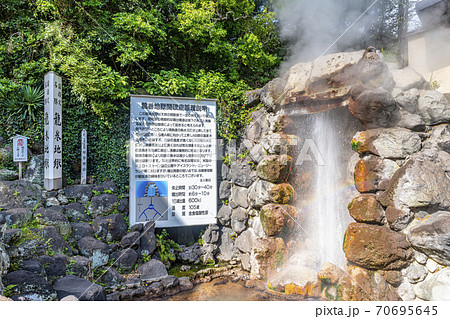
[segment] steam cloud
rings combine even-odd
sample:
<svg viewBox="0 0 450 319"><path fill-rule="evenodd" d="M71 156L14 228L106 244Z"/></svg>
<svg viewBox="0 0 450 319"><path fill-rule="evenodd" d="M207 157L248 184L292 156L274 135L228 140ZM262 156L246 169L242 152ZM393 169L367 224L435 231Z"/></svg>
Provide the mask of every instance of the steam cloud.
<svg viewBox="0 0 450 319"><path fill-rule="evenodd" d="M375 0L368 1L354 0L284 0L276 7L281 28L281 34L282 38L292 43L290 50L288 59L281 68L280 73L287 70L291 66L296 63L301 62L311 61L318 57L356 20ZM325 54L346 50L365 49L365 45L370 41L370 33L367 28L373 27L376 22L373 11L374 10L370 10L330 49Z"/></svg>

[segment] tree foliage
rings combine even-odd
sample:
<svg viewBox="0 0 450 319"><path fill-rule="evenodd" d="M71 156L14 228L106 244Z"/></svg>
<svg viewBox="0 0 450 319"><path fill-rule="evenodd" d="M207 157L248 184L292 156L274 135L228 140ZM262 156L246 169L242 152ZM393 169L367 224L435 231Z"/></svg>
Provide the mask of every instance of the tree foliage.
<svg viewBox="0 0 450 319"><path fill-rule="evenodd" d="M126 142L129 135L129 102L127 98L130 93L215 98L219 101L218 121L220 135L228 139L237 138L245 124L251 111L245 106L244 91L262 86L272 78L290 43L280 41L279 23L275 7L288 0L12 0L1 0L0 5L0 96L2 100L0 135L6 138L18 133L30 136L32 141L42 143L43 113L39 93L45 72L54 71L62 76L64 85L63 112L64 117L63 146L66 175L73 178L79 156L79 134L83 128L87 128L91 144L89 158L89 172L100 178L126 180ZM354 45L360 48L372 45L394 51L404 29L406 13L399 10L416 0L380 0L371 12L372 22L356 26L356 31L371 34L370 38L339 48L347 49ZM350 26L354 19L344 10L339 22L346 26ZM304 30L292 25L295 37L288 40L294 42L301 38ZM350 5L364 8L374 1L364 0ZM27 96L35 96L33 101L27 100Z"/></svg>
<svg viewBox="0 0 450 319"><path fill-rule="evenodd" d="M279 40L276 16L266 1L252 0L135 0L131 1L107 0L3 0L0 4L0 94L5 100L0 115L5 124L0 129L0 134L6 138L16 133L29 134L33 141L42 143L43 111L39 101L28 105L25 113L23 101L23 90L37 90L42 87L44 74L52 70L62 76L64 85L63 110L64 119L63 145L66 174L74 179L79 150L79 132L85 127L98 151L91 147L89 172L103 178L125 176L126 166L126 142L128 135L129 102L127 98L130 93L215 98L219 100L219 131L225 138L236 138L244 125L250 111L244 105L244 91L261 86L274 77L276 68L281 60L281 44ZM19 120L5 122L15 111L22 114Z"/></svg>

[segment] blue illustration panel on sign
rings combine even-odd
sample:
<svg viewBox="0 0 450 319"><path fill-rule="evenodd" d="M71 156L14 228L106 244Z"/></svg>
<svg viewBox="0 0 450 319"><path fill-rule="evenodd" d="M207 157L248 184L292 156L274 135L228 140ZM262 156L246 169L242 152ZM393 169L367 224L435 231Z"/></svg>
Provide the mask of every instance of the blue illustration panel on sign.
<svg viewBox="0 0 450 319"><path fill-rule="evenodd" d="M138 181L136 184L136 222L143 222L161 220L168 220L168 181Z"/></svg>

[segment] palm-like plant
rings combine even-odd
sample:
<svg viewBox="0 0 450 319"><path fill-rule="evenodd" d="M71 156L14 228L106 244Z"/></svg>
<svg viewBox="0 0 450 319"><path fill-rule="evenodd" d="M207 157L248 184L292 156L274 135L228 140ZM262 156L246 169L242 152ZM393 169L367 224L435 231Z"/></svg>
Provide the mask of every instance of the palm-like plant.
<svg viewBox="0 0 450 319"><path fill-rule="evenodd" d="M6 107L8 109L9 115L8 121L13 118L17 118L21 120L30 120L35 123L36 119L36 113L42 109L44 103L43 99L44 95L44 92L41 87L33 87L26 85L21 87L21 89L14 96L6 98L5 96L1 102L2 106Z"/></svg>

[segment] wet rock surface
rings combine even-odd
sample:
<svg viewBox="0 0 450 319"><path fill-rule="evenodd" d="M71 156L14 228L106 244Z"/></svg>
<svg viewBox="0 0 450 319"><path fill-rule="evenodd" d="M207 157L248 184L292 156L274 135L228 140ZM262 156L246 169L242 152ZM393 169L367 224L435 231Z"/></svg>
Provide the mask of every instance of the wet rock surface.
<svg viewBox="0 0 450 319"><path fill-rule="evenodd" d="M406 267L410 264L413 254L405 235L390 230L383 226L379 226L360 223L351 223L348 227L345 236L344 249L347 259L357 264L369 269L383 269L387 270L400 269Z"/></svg>
<svg viewBox="0 0 450 319"><path fill-rule="evenodd" d="M372 223L382 224L385 218L383 209L379 202L376 199L375 195L369 194L361 194L352 200L352 202L348 205L348 209L350 214L355 220L359 222Z"/></svg>

